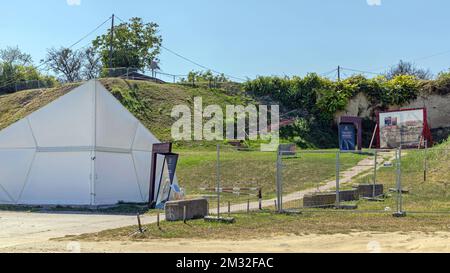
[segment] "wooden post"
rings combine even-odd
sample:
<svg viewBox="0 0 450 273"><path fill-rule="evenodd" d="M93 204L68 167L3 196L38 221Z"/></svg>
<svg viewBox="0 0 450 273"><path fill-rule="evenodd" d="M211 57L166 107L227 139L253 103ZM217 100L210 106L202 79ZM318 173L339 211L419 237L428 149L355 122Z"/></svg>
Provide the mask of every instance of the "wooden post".
<svg viewBox="0 0 450 273"><path fill-rule="evenodd" d="M259 205L259 210L262 210L262 189L260 188L258 193Z"/></svg>
<svg viewBox="0 0 450 273"><path fill-rule="evenodd" d="M160 214L158 211L157 216L157 227L160 228Z"/></svg>
<svg viewBox="0 0 450 273"><path fill-rule="evenodd" d="M250 213L250 201L248 198L247 207L247 213Z"/></svg>
<svg viewBox="0 0 450 273"><path fill-rule="evenodd" d="M143 231L141 223L140 215L138 212L137 216L138 224L139 232L142 233L143 233Z"/></svg>
<svg viewBox="0 0 450 273"><path fill-rule="evenodd" d="M185 205L183 208L183 220L186 225L187 219L187 214L186 216L187 212L187 209Z"/></svg>
<svg viewBox="0 0 450 273"><path fill-rule="evenodd" d="M228 201L228 215L230 218L231 214L231 203L232 202Z"/></svg>

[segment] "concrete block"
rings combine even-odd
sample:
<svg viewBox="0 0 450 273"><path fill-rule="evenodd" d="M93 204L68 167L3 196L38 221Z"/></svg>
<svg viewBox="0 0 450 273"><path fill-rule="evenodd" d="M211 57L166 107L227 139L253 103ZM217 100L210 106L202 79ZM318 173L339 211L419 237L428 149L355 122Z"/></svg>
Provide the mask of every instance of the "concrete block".
<svg viewBox="0 0 450 273"><path fill-rule="evenodd" d="M165 215L167 221L180 221L184 220L183 217L184 211L184 207L186 207L186 220L197 219L201 219L208 215L208 201L205 199L194 199L192 200L184 200L170 201L166 203L165 208Z"/></svg>
<svg viewBox="0 0 450 273"><path fill-rule="evenodd" d="M279 147L280 153L281 151L284 156L295 156L297 148L295 144L280 144Z"/></svg>
<svg viewBox="0 0 450 273"><path fill-rule="evenodd" d="M303 207L306 208L327 208L334 207L334 206L336 202L336 193L314 193L316 194L305 195L303 199Z"/></svg>
<svg viewBox="0 0 450 273"><path fill-rule="evenodd" d="M352 189L354 190L348 190L340 191L340 201L343 202L350 201L354 201L359 200L359 193L357 189Z"/></svg>
<svg viewBox="0 0 450 273"><path fill-rule="evenodd" d="M357 189L360 197L372 197L379 196L384 194L384 185L382 184L374 184L376 185L370 184L360 184L362 185L358 185ZM375 196L373 196L373 189L375 186Z"/></svg>

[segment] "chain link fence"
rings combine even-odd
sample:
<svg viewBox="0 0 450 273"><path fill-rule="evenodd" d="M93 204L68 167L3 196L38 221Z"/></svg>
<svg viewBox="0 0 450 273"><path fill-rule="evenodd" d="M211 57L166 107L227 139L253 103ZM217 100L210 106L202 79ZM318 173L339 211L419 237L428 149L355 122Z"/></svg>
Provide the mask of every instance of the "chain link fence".
<svg viewBox="0 0 450 273"><path fill-rule="evenodd" d="M54 87L54 82L50 81L36 80L31 80L27 81L19 81L0 87L0 93L12 93L24 90L34 89L49 88Z"/></svg>

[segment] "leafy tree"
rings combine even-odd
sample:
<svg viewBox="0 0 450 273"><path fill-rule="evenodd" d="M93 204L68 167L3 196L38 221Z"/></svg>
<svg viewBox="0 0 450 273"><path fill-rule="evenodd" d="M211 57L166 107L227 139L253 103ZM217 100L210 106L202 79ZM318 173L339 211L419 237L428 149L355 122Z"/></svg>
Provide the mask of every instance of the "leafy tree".
<svg viewBox="0 0 450 273"><path fill-rule="evenodd" d="M384 83L385 90L387 98L390 98L385 100L385 105L401 105L406 103L412 100L416 99L419 92L419 85L415 77L410 75L400 75L395 77L391 80Z"/></svg>
<svg viewBox="0 0 450 273"><path fill-rule="evenodd" d="M112 64L113 68L120 68L127 67L140 69L151 68L152 62L158 62L157 58L160 53L160 48L162 41L162 37L158 33L158 25L152 22L148 23L144 23L142 19L137 17L129 19L131 20L127 23L123 23L117 26L116 27L114 32L112 60ZM96 38L93 42L93 48L99 52L103 66L109 68L110 59L111 29L108 32Z"/></svg>
<svg viewBox="0 0 450 273"><path fill-rule="evenodd" d="M206 70L208 71L190 71L187 76L187 79L183 78L182 77L181 82L190 82L188 83L197 82L219 82L221 83L230 81L223 73L218 75L216 73L216 75L210 70Z"/></svg>
<svg viewBox="0 0 450 273"><path fill-rule="evenodd" d="M33 66L32 59L30 55L21 51L18 47L8 47L5 49L0 51L0 92L11 92L28 88L36 88L44 86L50 87L56 84L54 77L44 75L39 72L36 67Z"/></svg>
<svg viewBox="0 0 450 273"><path fill-rule="evenodd" d="M16 78L17 71L19 67L23 67L28 65L32 65L32 59L30 55L22 52L17 46L15 47L8 47L4 50L0 50L0 59L2 76L6 79L7 78Z"/></svg>

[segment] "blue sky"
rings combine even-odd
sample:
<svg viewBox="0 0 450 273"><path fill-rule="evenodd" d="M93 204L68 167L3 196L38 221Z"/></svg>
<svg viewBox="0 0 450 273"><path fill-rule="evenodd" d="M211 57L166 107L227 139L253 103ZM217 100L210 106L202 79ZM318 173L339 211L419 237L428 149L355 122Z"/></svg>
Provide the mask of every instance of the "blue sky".
<svg viewBox="0 0 450 273"><path fill-rule="evenodd" d="M36 63L43 58L47 48L71 45L114 13L124 20L135 16L159 23L165 46L208 67L239 77L254 77L258 75L304 75L309 72L325 73L339 65L346 67L368 71L383 72L383 68L402 60L413 60L419 66L430 69L434 73L448 69L450 65L450 36L447 32L450 28L448 16L450 1L446 0L245 0L168 0L164 1L144 0L49 0L43 1L17 0L13 1L2 1L0 5L0 48L17 45L23 50L31 54ZM167 52L163 52L160 58L162 62L161 67L166 73L185 74L191 70L199 68ZM421 59L442 52L448 52L438 56ZM86 45L93 36L83 42L79 46ZM98 34L107 29L106 25Z"/></svg>

